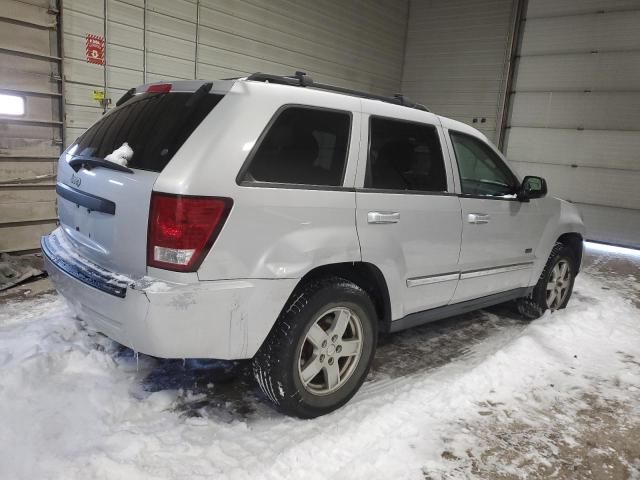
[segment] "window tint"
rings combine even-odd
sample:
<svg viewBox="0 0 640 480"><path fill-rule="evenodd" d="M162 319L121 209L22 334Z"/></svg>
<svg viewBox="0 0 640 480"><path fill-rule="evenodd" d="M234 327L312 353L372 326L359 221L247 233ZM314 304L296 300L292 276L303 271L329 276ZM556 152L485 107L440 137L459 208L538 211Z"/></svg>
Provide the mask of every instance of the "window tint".
<svg viewBox="0 0 640 480"><path fill-rule="evenodd" d="M332 186L338 186L342 184L348 148L351 117L348 113L301 107L289 107L280 113L267 132L254 155L243 181Z"/></svg>
<svg viewBox="0 0 640 480"><path fill-rule="evenodd" d="M365 187L383 189L425 191L446 191L447 187L444 163L440 144L436 128L429 125L372 117L370 121L370 144L369 155L365 180Z"/></svg>
<svg viewBox="0 0 640 480"><path fill-rule="evenodd" d="M494 151L482 141L471 136L455 132L450 133L456 156L461 179L462 193L474 195L502 196L512 194L516 191L518 180Z"/></svg>
<svg viewBox="0 0 640 480"><path fill-rule="evenodd" d="M134 152L127 167L160 172L165 167L177 151L207 115L224 96L208 94L192 105L187 104L193 93L143 93L136 96L104 116L77 140L74 154L103 158L127 142Z"/></svg>

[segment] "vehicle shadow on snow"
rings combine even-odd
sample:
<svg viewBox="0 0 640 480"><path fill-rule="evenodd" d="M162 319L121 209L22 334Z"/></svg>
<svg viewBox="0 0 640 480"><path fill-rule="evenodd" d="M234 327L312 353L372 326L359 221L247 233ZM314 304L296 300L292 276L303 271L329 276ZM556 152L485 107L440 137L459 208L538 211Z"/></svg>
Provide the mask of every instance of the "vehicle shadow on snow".
<svg viewBox="0 0 640 480"><path fill-rule="evenodd" d="M163 360L140 355L145 367L141 373L140 387L147 392L156 392L166 390L175 390L179 392L174 410L185 417L213 417L228 421L252 419L252 417L278 415L258 391L251 374L250 361L233 362L212 360ZM381 336L368 382L374 382L387 378L397 378L422 372L427 372L470 355L475 345L506 329L524 329L527 323L513 317L512 308L507 305L499 305L489 309L473 312L432 323L395 334ZM122 346L116 355L124 359L134 357L134 352Z"/></svg>
<svg viewBox="0 0 640 480"><path fill-rule="evenodd" d="M257 397L251 376L249 361L231 361L196 359L182 360L162 359L139 354L139 362L142 366L140 373L139 387L148 394L167 390L178 391L174 410L185 417L219 417L223 420L245 419L253 414L260 403L267 404ZM136 363L136 353L127 347L119 346L116 356L118 361Z"/></svg>

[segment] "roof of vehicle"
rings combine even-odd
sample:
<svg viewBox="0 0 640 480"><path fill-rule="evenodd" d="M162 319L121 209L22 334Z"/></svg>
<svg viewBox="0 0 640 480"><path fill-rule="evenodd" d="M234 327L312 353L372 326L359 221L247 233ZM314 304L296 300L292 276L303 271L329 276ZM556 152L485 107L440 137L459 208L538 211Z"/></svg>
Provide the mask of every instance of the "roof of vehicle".
<svg viewBox="0 0 640 480"><path fill-rule="evenodd" d="M443 127L452 129L478 137L488 141L487 137L476 129L462 122L431 113L429 109L423 105L415 102L405 95L400 94L396 94L392 97L374 94L316 82L308 75L304 72L298 71L292 76L285 76L262 73L258 72L246 77L242 77L228 80L252 81L299 87L306 87L312 90L319 90L331 93L358 97L367 100L377 100L388 104L412 109L435 115L440 121ZM410 115L412 118L416 115Z"/></svg>
<svg viewBox="0 0 640 480"><path fill-rule="evenodd" d="M164 84L171 84L171 92L193 92L204 85L209 88L210 93L226 94L237 81L248 82L268 83L297 88L301 87L310 92L321 92L325 94L345 95L363 99L363 105L368 101L378 101L370 104L377 114L382 110L399 112L398 107L407 108L406 114L407 120L419 120L423 114L438 118L443 127L463 132L483 139L488 141L487 137L476 129L462 122L435 114L423 105L416 103L406 96L399 94L390 97L316 82L304 72L298 71L292 76L286 76L257 72L246 77L228 78L211 82L202 80L185 80L162 82L142 85L129 91L116 105L123 103L135 94L145 92L152 85L156 86Z"/></svg>
<svg viewBox="0 0 640 480"><path fill-rule="evenodd" d="M396 94L392 97L374 94L347 88L316 82L306 72L296 71L293 76L286 76L270 74L259 72L250 75L241 80L281 84L298 87L308 87L340 94L364 98L376 100L425 111L429 111L424 105L416 103L407 97L401 94Z"/></svg>

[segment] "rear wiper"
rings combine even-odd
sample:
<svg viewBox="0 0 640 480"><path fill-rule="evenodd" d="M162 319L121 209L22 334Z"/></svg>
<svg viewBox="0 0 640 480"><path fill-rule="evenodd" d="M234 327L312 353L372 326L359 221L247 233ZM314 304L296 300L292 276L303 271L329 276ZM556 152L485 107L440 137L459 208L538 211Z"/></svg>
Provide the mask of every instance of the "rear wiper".
<svg viewBox="0 0 640 480"><path fill-rule="evenodd" d="M213 82L207 82L202 85L192 93L185 104L185 108L190 108L194 106L200 100L206 96L210 91L213 85Z"/></svg>
<svg viewBox="0 0 640 480"><path fill-rule="evenodd" d="M170 139L173 138L176 132L180 130L188 119L193 108L197 106L200 101L211 91L214 82L208 82L203 84L190 95L184 104L183 109L178 119L173 126L167 133L166 138Z"/></svg>
<svg viewBox="0 0 640 480"><path fill-rule="evenodd" d="M116 102L116 106L119 106L125 103L134 96L136 92L136 88L131 88Z"/></svg>
<svg viewBox="0 0 640 480"><path fill-rule="evenodd" d="M85 156L76 156L71 161L67 162L76 173L83 167L89 170L95 167L102 167L133 174L133 170L122 165L109 161L102 158Z"/></svg>

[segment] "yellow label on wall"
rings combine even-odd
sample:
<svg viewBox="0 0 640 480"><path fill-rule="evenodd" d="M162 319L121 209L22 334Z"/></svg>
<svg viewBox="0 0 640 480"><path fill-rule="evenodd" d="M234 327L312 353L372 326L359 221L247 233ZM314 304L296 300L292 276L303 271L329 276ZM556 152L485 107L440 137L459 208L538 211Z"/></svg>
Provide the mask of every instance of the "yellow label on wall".
<svg viewBox="0 0 640 480"><path fill-rule="evenodd" d="M93 93L93 99L96 101L101 101L105 99L105 93L104 91L94 90Z"/></svg>

